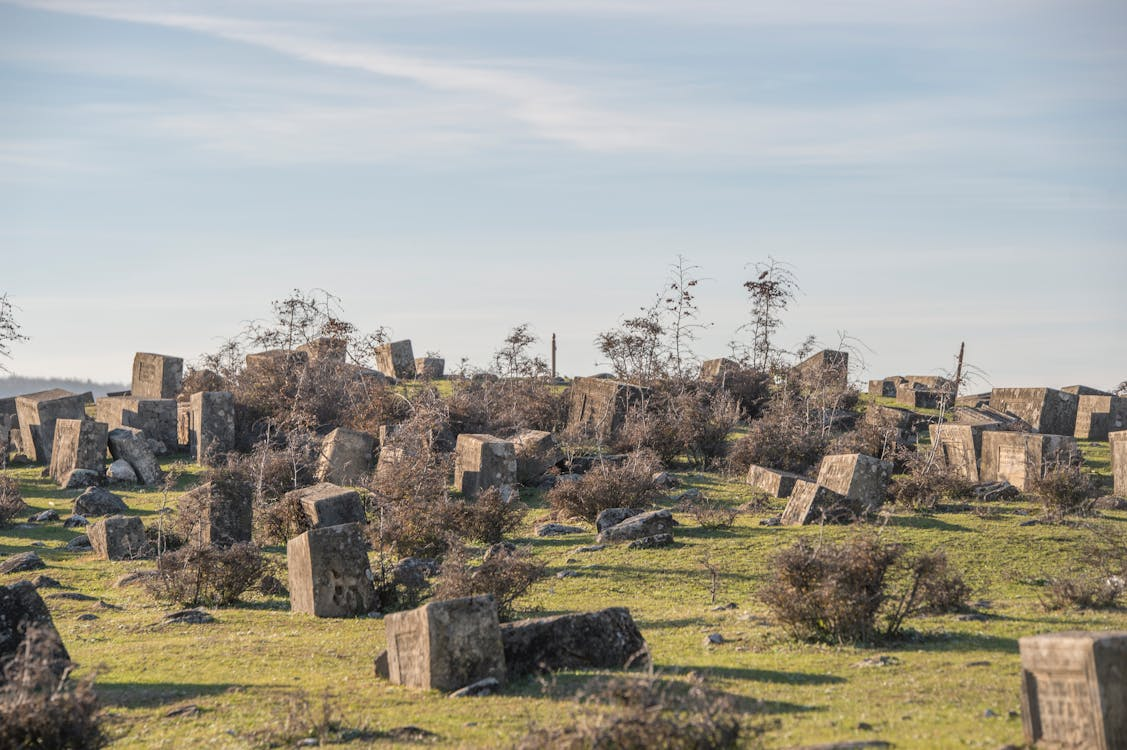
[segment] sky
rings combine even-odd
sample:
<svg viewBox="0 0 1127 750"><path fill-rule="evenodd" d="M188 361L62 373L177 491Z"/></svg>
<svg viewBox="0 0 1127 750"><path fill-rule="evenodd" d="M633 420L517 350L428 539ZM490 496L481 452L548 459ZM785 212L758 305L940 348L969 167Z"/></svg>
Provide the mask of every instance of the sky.
<svg viewBox="0 0 1127 750"><path fill-rule="evenodd" d="M679 254L695 267L701 330L692 347L701 358L723 356L749 313L742 283L769 257L789 264L801 288L776 339L790 349L810 335L834 349L844 334L859 342L858 379L948 371L962 341L983 386L1112 386L1127 378L1127 7L1121 0L833 0L240 0L0 0L0 282L29 341L14 344L6 368L20 374L127 382L134 351L155 351L195 360L296 289L325 289L340 298L343 316L364 330L383 326L425 351L484 365L512 327L527 322L543 347L556 332L563 374L605 371L593 341L655 299Z"/></svg>

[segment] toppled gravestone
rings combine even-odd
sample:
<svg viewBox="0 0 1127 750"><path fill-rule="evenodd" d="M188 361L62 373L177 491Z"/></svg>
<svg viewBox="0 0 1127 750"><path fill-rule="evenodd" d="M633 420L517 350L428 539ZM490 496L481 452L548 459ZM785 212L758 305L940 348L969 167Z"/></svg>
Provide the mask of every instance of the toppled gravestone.
<svg viewBox="0 0 1127 750"><path fill-rule="evenodd" d="M359 524L349 523L312 529L287 542L287 562L291 610L321 617L350 617L365 614L375 609L377 603L365 540Z"/></svg>
<svg viewBox="0 0 1127 750"><path fill-rule="evenodd" d="M101 487L90 487L75 499L73 507L73 514L86 517L115 515L129 510L121 497Z"/></svg>
<svg viewBox="0 0 1127 750"><path fill-rule="evenodd" d="M845 496L819 483L799 478L795 483L780 521L781 525L802 525L825 522L841 522L852 520L862 509L861 504L849 501Z"/></svg>
<svg viewBox="0 0 1127 750"><path fill-rule="evenodd" d="M749 467L745 482L752 487L773 497L784 499L790 496L796 481L801 479L800 475L789 472L753 465Z"/></svg>
<svg viewBox="0 0 1127 750"><path fill-rule="evenodd" d="M19 553L12 555L0 561L0 574L7 574L19 572L25 572L44 568L47 566L37 553L33 551L26 551L28 552Z"/></svg>
<svg viewBox="0 0 1127 750"><path fill-rule="evenodd" d="M1036 431L1045 434L1072 436L1075 431L1079 399L1077 395L1050 388L994 388L991 392L989 404L991 408L1011 413L1025 421Z"/></svg>
<svg viewBox="0 0 1127 750"><path fill-rule="evenodd" d="M401 379L414 379L416 375L415 362L411 340L402 340L381 345L375 348L377 369L386 375Z"/></svg>
<svg viewBox="0 0 1127 750"><path fill-rule="evenodd" d="M600 532L597 538L598 543L611 543L626 542L662 534L672 534L673 528L673 520L671 511L667 509L661 509L632 516L619 523Z"/></svg>
<svg viewBox="0 0 1127 750"><path fill-rule="evenodd" d="M100 474L104 465L108 435L107 425L103 422L86 418L82 419L60 419L56 421L53 448L49 471L50 477L62 486L67 486L71 472L77 469L83 469Z"/></svg>
<svg viewBox="0 0 1127 750"><path fill-rule="evenodd" d="M818 484L842 495L848 499L861 502L871 510L880 506L885 500L887 487L893 471L893 464L861 453L829 455L824 457L818 474Z"/></svg>
<svg viewBox="0 0 1127 750"><path fill-rule="evenodd" d="M252 531L252 493L232 484L212 482L206 482L181 496L179 501L178 516L186 540L190 543L204 546L211 545L223 547L238 543L251 541Z"/></svg>
<svg viewBox="0 0 1127 750"><path fill-rule="evenodd" d="M616 669L647 666L649 659L646 643L628 610L622 606L593 612L529 619L500 624L500 630L508 679L516 679L524 675L561 670L590 669Z"/></svg>
<svg viewBox="0 0 1127 750"><path fill-rule="evenodd" d="M487 434L462 434L457 437L455 452L455 488L468 497L476 496L480 491L495 486L505 492L517 482L517 460L513 443Z"/></svg>
<svg viewBox="0 0 1127 750"><path fill-rule="evenodd" d="M86 416L85 405L92 397L91 393L77 394L61 389L54 389L20 396L15 400L21 432L22 451L34 462L50 463L53 448L55 428L57 419L82 419Z"/></svg>
<svg viewBox="0 0 1127 750"><path fill-rule="evenodd" d="M183 358L143 352L135 353L132 372L131 397L143 399L174 399L180 391L183 373Z"/></svg>
<svg viewBox="0 0 1127 750"><path fill-rule="evenodd" d="M29 636L29 629L39 648L36 650L45 657L53 673L61 679L70 665L69 655L54 625L48 609L31 581L19 581L6 586L0 586L0 665L6 664L10 658L14 657ZM0 669L0 686L5 682L4 670Z"/></svg>
<svg viewBox="0 0 1127 750"><path fill-rule="evenodd" d="M533 430L522 430L510 439L514 446L517 465L517 481L526 485L531 484L565 457L552 432Z"/></svg>
<svg viewBox="0 0 1127 750"><path fill-rule="evenodd" d="M1031 744L1050 747L1101 750L1114 750L1127 747L1127 632L1064 632L1020 638L1022 719L1026 740Z"/></svg>
<svg viewBox="0 0 1127 750"><path fill-rule="evenodd" d="M130 464L142 484L150 485L157 484L162 480L163 474L151 447L148 443L144 432L138 429L122 427L108 432L108 443L111 456L116 460L124 460Z"/></svg>
<svg viewBox="0 0 1127 750"><path fill-rule="evenodd" d="M87 536L94 551L99 559L110 560L128 560L145 556L149 549L140 517L116 515L106 518L89 526L87 530Z"/></svg>
<svg viewBox="0 0 1127 750"><path fill-rule="evenodd" d="M424 357L422 358L415 358L415 363L416 377L422 379L441 379L444 375L445 359L437 357Z"/></svg>
<svg viewBox="0 0 1127 750"><path fill-rule="evenodd" d="M327 482L323 482L314 486L301 488L288 492L284 499L289 502L298 502L313 528L333 526L351 523L366 523L366 517L360 497L356 491Z"/></svg>
<svg viewBox="0 0 1127 750"><path fill-rule="evenodd" d="M156 399L140 398L135 396L102 397L96 401L96 414L98 421L107 423L109 431L123 426L141 429L148 438L161 441L168 450L173 450L178 446L177 425L177 402L172 398Z"/></svg>
<svg viewBox="0 0 1127 750"><path fill-rule="evenodd" d="M229 452L234 449L235 435L235 407L233 394L225 391L205 391L192 394L190 400L188 423L188 437L189 453L200 465L215 465ZM251 358L248 354L248 365Z"/></svg>
<svg viewBox="0 0 1127 750"><path fill-rule="evenodd" d="M503 683L506 675L506 663L494 599L490 594L429 603L413 610L389 614L386 619L388 677L392 683L426 689L452 691L491 677Z"/></svg>
<svg viewBox="0 0 1127 750"><path fill-rule="evenodd" d="M355 486L371 472L375 448L375 438L368 433L344 428L336 428L326 436L322 444L317 469L317 478L322 482L329 482L340 485Z"/></svg>
<svg viewBox="0 0 1127 750"><path fill-rule="evenodd" d="M644 512L642 509L628 508L608 508L600 512L596 518L596 530L600 532L617 525L629 518L639 515Z"/></svg>

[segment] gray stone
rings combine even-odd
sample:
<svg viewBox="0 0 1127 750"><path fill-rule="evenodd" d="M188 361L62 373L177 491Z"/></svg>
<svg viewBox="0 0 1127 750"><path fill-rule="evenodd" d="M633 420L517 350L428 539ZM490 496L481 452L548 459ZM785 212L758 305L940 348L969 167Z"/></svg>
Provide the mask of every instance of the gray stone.
<svg viewBox="0 0 1127 750"><path fill-rule="evenodd" d="M416 377L420 379L442 379L444 374L445 359L436 357L424 357L414 359L415 367Z"/></svg>
<svg viewBox="0 0 1127 750"><path fill-rule="evenodd" d="M304 353L314 362L332 362L338 364L345 364L347 357L347 347L348 343L346 339L326 337L322 337L296 347L296 351Z"/></svg>
<svg viewBox="0 0 1127 750"><path fill-rule="evenodd" d="M626 607L615 607L595 612L570 614L523 620L501 624L500 631L508 677L514 680L526 675L562 670L597 669L617 669L648 666L649 658L646 642Z"/></svg>
<svg viewBox="0 0 1127 750"><path fill-rule="evenodd" d="M28 571L45 568L47 564L33 551L29 551L12 555L0 562L0 574L5 574Z"/></svg>
<svg viewBox="0 0 1127 750"><path fill-rule="evenodd" d="M799 474L753 465L749 467L745 482L752 487L771 496L782 499L789 497L796 481L802 478Z"/></svg>
<svg viewBox="0 0 1127 750"><path fill-rule="evenodd" d="M1065 435L1072 436L1075 431L1079 399L1077 395L1050 388L995 388L991 391L990 406L995 409L1011 413L1025 421L1036 431L1044 434Z"/></svg>
<svg viewBox="0 0 1127 750"><path fill-rule="evenodd" d="M63 489L81 489L96 486L100 483L101 477L100 473L93 470L80 468L78 469L73 469L64 476L59 483Z"/></svg>
<svg viewBox="0 0 1127 750"><path fill-rule="evenodd" d="M568 430L586 434L603 441L615 434L621 427L630 408L643 399L646 389L620 381L593 377L574 379L567 392L568 406Z"/></svg>
<svg viewBox="0 0 1127 750"><path fill-rule="evenodd" d="M699 377L702 380L714 380L719 379L726 374L741 370L741 365L737 362L727 358L717 358L703 361L701 365Z"/></svg>
<svg viewBox="0 0 1127 750"><path fill-rule="evenodd" d="M77 394L61 389L54 389L20 396L15 399L21 431L21 440L23 451L33 462L50 463L54 441L55 426L58 419L85 419L85 404L93 396L89 393Z"/></svg>
<svg viewBox="0 0 1127 750"><path fill-rule="evenodd" d="M1108 439L1109 432L1127 430L1127 399L1111 395L1085 395L1078 395L1077 415L1074 436L1079 439L1104 441Z"/></svg>
<svg viewBox="0 0 1127 750"><path fill-rule="evenodd" d="M980 462L980 481L985 482L1007 481L1023 492L1029 488L1034 481L1044 476L1046 470L1059 463L1070 463L1078 459L1080 454L1075 438L1071 436L1021 433L1002 431L989 431L982 434L982 454Z"/></svg>
<svg viewBox="0 0 1127 750"><path fill-rule="evenodd" d="M75 469L85 469L99 475L103 469L107 447L108 429L104 422L85 419L60 419L56 420L52 455L48 474L58 483L65 487L68 475Z"/></svg>
<svg viewBox="0 0 1127 750"><path fill-rule="evenodd" d="M411 340L401 340L401 341L386 343L375 348L376 368L386 375L401 379L414 379L416 375L415 362Z"/></svg>
<svg viewBox="0 0 1127 750"><path fill-rule="evenodd" d="M1109 432L1109 443L1111 455L1111 465L1113 477L1113 491L1115 495L1127 498L1127 430Z"/></svg>
<svg viewBox="0 0 1127 750"><path fill-rule="evenodd" d="M630 518L641 514L645 510L632 508L609 508L600 512L596 519L596 530L600 532L617 525Z"/></svg>
<svg viewBox="0 0 1127 750"><path fill-rule="evenodd" d="M506 675L505 654L493 596L477 596L429 603L414 610L389 614L385 619L388 648L388 672L391 683L426 689L453 691L487 678L504 682Z"/></svg>
<svg viewBox="0 0 1127 750"><path fill-rule="evenodd" d="M937 460L958 475L976 484L980 479L978 464L982 453L982 435L984 431L996 429L1000 426L996 423L991 425L982 424L978 425L945 423L929 425L931 443L935 451Z"/></svg>
<svg viewBox="0 0 1127 750"><path fill-rule="evenodd" d="M135 396L107 397L96 400L96 414L98 420L107 424L110 430L122 427L130 427L143 430L147 438L159 441L166 447L176 447L179 443L177 429L177 401L171 398L157 399L141 398Z"/></svg>
<svg viewBox="0 0 1127 750"><path fill-rule="evenodd" d="M205 391L192 394L190 402L189 431L189 454L201 465L218 465L234 447L235 437L235 406L233 393L223 391Z"/></svg>
<svg viewBox="0 0 1127 750"><path fill-rule="evenodd" d="M661 533L636 539L628 543L627 549L648 549L672 546L675 541L671 533Z"/></svg>
<svg viewBox="0 0 1127 750"><path fill-rule="evenodd" d="M1127 747L1127 632L1073 632L1020 637L1022 718L1026 741L1039 746L1100 750L1118 750Z"/></svg>
<svg viewBox="0 0 1127 750"><path fill-rule="evenodd" d="M517 463L517 480L522 484L528 485L533 483L552 467L565 458L563 453L551 432L534 430L522 430L510 439L514 446Z"/></svg>
<svg viewBox="0 0 1127 750"><path fill-rule="evenodd" d="M56 677L61 679L70 665L69 655L54 625L49 611L33 584L28 581L19 581L6 586L0 586L0 664L5 664L18 653L30 630L37 631L41 649L37 649L45 658ZM5 684L4 670L0 670L0 685Z"/></svg>
<svg viewBox="0 0 1127 750"><path fill-rule="evenodd" d="M42 523L61 520L58 512L52 509L49 509L34 515L29 519L29 522Z"/></svg>
<svg viewBox="0 0 1127 750"><path fill-rule="evenodd" d="M70 540L63 548L66 552L85 552L93 549L90 539L87 534L79 534Z"/></svg>
<svg viewBox="0 0 1127 750"><path fill-rule="evenodd" d="M138 482L138 478L136 473L130 464L124 460L117 460L112 462L105 472L108 479L114 482L119 483L133 484Z"/></svg>
<svg viewBox="0 0 1127 750"><path fill-rule="evenodd" d="M349 617L363 615L375 609L377 603L365 540L359 524L351 523L312 529L287 542L287 560L291 610L321 617Z"/></svg>
<svg viewBox="0 0 1127 750"><path fill-rule="evenodd" d="M75 499L73 507L73 513L84 517L99 516L108 516L123 513L129 509L121 497L101 487L90 487Z"/></svg>
<svg viewBox="0 0 1127 750"><path fill-rule="evenodd" d="M162 619L162 624L207 624L216 622L215 617L203 610L198 608L192 608L178 611L165 615Z"/></svg>
<svg viewBox="0 0 1127 750"><path fill-rule="evenodd" d="M791 378L797 381L799 389L804 392L822 391L826 389L840 391L845 390L848 386L849 357L848 352L832 350L822 350L809 357L791 369Z"/></svg>
<svg viewBox="0 0 1127 750"><path fill-rule="evenodd" d="M133 516L114 515L106 518L89 526L87 533L91 546L99 559L110 560L128 560L143 557L148 553L148 546L143 525L140 518Z"/></svg>
<svg viewBox="0 0 1127 750"><path fill-rule="evenodd" d="M178 515L184 535L188 542L202 546L212 545L222 547L252 540L252 506L253 496L249 488L242 493L237 486L207 482L180 496Z"/></svg>
<svg viewBox="0 0 1127 750"><path fill-rule="evenodd" d="M73 514L65 520L63 524L64 528L78 528L88 526L88 521L83 515Z"/></svg>
<svg viewBox="0 0 1127 750"><path fill-rule="evenodd" d="M852 503L843 495L816 482L801 479L796 482L780 521L781 525L805 525L813 523L841 521L846 520L846 515L853 516L855 510L860 510L861 503Z"/></svg>
<svg viewBox="0 0 1127 750"><path fill-rule="evenodd" d="M501 690L501 685L500 681L493 677L487 677L451 693L449 697L453 698L474 697L482 697L492 695L497 693Z"/></svg>
<svg viewBox="0 0 1127 750"><path fill-rule="evenodd" d="M111 456L116 460L126 460L134 470L141 483L148 485L158 484L163 479L163 475L155 456L142 431L135 428L127 428L123 427L108 432L108 443Z"/></svg>
<svg viewBox="0 0 1127 750"><path fill-rule="evenodd" d="M667 509L662 509L642 513L630 517L618 524L601 531L596 539L598 543L611 543L626 542L662 534L671 534L673 530L673 520L671 512Z"/></svg>
<svg viewBox="0 0 1127 750"><path fill-rule="evenodd" d="M140 399L174 399L180 391L183 374L183 358L150 353L137 352L134 359L132 374L131 396Z"/></svg>
<svg viewBox="0 0 1127 750"><path fill-rule="evenodd" d="M546 523L535 527L535 534L539 537L545 537L567 535L586 533L587 530L580 527L566 525L555 523Z"/></svg>
<svg viewBox="0 0 1127 750"><path fill-rule="evenodd" d="M366 524L366 515L359 494L355 491L327 482L323 482L314 486L296 489L286 494L285 499L300 504L311 525L315 528L354 523Z"/></svg>
<svg viewBox="0 0 1127 750"><path fill-rule="evenodd" d="M455 470L454 485L457 490L468 497L473 497L486 488L496 487L505 492L515 485L517 480L517 462L514 444L486 434L460 434L457 439L455 450Z"/></svg>
<svg viewBox="0 0 1127 750"><path fill-rule="evenodd" d="M817 483L851 500L860 501L871 510L880 506L885 500L887 487L893 470L893 464L862 454L837 454L823 457Z"/></svg>
<svg viewBox="0 0 1127 750"><path fill-rule="evenodd" d="M357 485L369 475L373 467L376 439L368 433L344 428L337 428L328 434L322 443L317 470L318 481L351 486Z"/></svg>

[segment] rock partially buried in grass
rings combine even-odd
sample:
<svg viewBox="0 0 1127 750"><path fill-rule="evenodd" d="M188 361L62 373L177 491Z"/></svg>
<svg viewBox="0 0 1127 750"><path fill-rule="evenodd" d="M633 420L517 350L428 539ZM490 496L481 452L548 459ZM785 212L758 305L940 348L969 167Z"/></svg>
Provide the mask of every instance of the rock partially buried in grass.
<svg viewBox="0 0 1127 750"><path fill-rule="evenodd" d="M674 541L673 535L667 533L663 533L634 540L627 545L627 549L648 549L672 546Z"/></svg>
<svg viewBox="0 0 1127 750"><path fill-rule="evenodd" d="M667 509L661 509L632 516L618 524L605 529L600 533L597 539L599 543L609 542L613 543L630 541L658 535L671 535L673 524L672 513Z"/></svg>
<svg viewBox="0 0 1127 750"><path fill-rule="evenodd" d="M43 652L49 661L52 672L60 678L70 664L69 655L53 623L49 610L31 582L19 581L8 586L0 586L0 634L0 663L6 663L9 657L15 656L31 630L38 631L36 637L45 648ZM0 670L0 686L5 682L4 673Z"/></svg>
<svg viewBox="0 0 1127 750"><path fill-rule="evenodd" d="M600 512L596 519L596 530L600 532L619 524L631 517L639 515L643 513L642 509L626 508L609 508Z"/></svg>
<svg viewBox="0 0 1127 750"><path fill-rule="evenodd" d="M124 574L114 581L113 588L121 588L145 583L155 578L160 574L155 570L144 570Z"/></svg>
<svg viewBox="0 0 1127 750"><path fill-rule="evenodd" d="M89 538L86 534L79 534L68 542L63 548L66 552L85 552L93 549Z"/></svg>
<svg viewBox="0 0 1127 750"><path fill-rule="evenodd" d="M216 621L212 615L201 609L197 608L186 609L171 613L162 618L161 624L208 624Z"/></svg>
<svg viewBox="0 0 1127 750"><path fill-rule="evenodd" d="M501 688L501 684L495 677L488 677L464 687L451 693L449 697L453 698L472 697L481 697L493 695L499 692Z"/></svg>
<svg viewBox="0 0 1127 750"><path fill-rule="evenodd" d="M13 555L0 562L0 574L23 572L46 568L44 561L34 551L30 551Z"/></svg>
<svg viewBox="0 0 1127 750"><path fill-rule="evenodd" d="M617 607L599 611L530 619L500 624L508 677L513 680L528 674L560 670L585 669L615 669L646 666L649 658L646 643L627 608Z"/></svg>
<svg viewBox="0 0 1127 750"><path fill-rule="evenodd" d="M545 537L567 535L586 533L586 530L580 527L554 523L547 523L536 527L534 532L539 537Z"/></svg>
<svg viewBox="0 0 1127 750"><path fill-rule="evenodd" d="M75 499L73 513L78 516L88 517L93 516L108 516L122 513L130 510L121 497L101 487L90 487Z"/></svg>
<svg viewBox="0 0 1127 750"><path fill-rule="evenodd" d="M105 474L112 483L135 484L138 482L138 476L130 464L123 459L112 461Z"/></svg>

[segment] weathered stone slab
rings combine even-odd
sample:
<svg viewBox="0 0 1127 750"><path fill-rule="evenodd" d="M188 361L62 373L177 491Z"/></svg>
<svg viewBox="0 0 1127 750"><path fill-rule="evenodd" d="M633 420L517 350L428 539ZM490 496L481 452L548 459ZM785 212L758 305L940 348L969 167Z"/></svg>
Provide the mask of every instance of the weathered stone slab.
<svg viewBox="0 0 1127 750"><path fill-rule="evenodd" d="M56 677L61 678L70 664L69 655L55 627L49 611L32 582L23 580L4 586L0 586L0 665L6 665L9 659L15 656L27 637L29 628L37 631L42 653ZM0 685L5 684L4 670L0 669Z"/></svg>
<svg viewBox="0 0 1127 750"><path fill-rule="evenodd" d="M61 389L54 389L16 397L16 405L21 431L23 452L34 462L50 463L54 440L55 423L59 419L83 419L85 415L85 404L93 396L89 393L77 394Z"/></svg>
<svg viewBox="0 0 1127 750"><path fill-rule="evenodd" d="M345 363L347 356L347 340L338 338L322 337L296 347L296 351L304 353L314 362L334 362L340 364Z"/></svg>
<svg viewBox="0 0 1127 750"><path fill-rule="evenodd" d="M183 374L183 358L150 353L135 353L133 365L131 393L132 397L142 399L174 399L180 391Z"/></svg>
<svg viewBox="0 0 1127 750"><path fill-rule="evenodd" d="M1063 435L1073 435L1075 431L1079 399L1077 395L1050 388L994 388L991 393L990 406L1001 411L1009 412L1021 418L1036 431L1044 434Z"/></svg>
<svg viewBox="0 0 1127 750"><path fill-rule="evenodd" d="M774 497L784 499L790 496L796 481L802 478L799 474L753 465L749 467L746 479L746 483L756 489Z"/></svg>
<svg viewBox="0 0 1127 750"><path fill-rule="evenodd" d="M92 547L99 559L110 560L128 560L145 556L149 550L142 522L139 517L116 515L108 517L89 526L86 532Z"/></svg>
<svg viewBox="0 0 1127 750"><path fill-rule="evenodd" d="M1020 638L1022 718L1026 741L1047 747L1093 750L1119 750L1127 747L1127 632L1065 632Z"/></svg>
<svg viewBox="0 0 1127 750"><path fill-rule="evenodd" d="M630 408L642 400L646 391L641 387L610 379L590 377L581 377L574 380L568 390L568 428L586 432L599 439L609 438L620 429Z"/></svg>
<svg viewBox="0 0 1127 750"><path fill-rule="evenodd" d="M386 375L401 379L412 379L416 377L415 360L412 345L410 340L395 341L376 347L375 352L377 369Z"/></svg>
<svg viewBox="0 0 1127 750"><path fill-rule="evenodd" d="M950 405L951 393L947 391L930 389L917 383L905 382L897 385L895 396L897 403L913 408L944 409Z"/></svg>
<svg viewBox="0 0 1127 750"><path fill-rule="evenodd" d="M857 500L872 509L880 506L885 501L887 487L893 471L892 463L861 454L840 454L825 456L820 467L817 483L851 500Z"/></svg>
<svg viewBox="0 0 1127 750"><path fill-rule="evenodd" d="M826 521L845 520L840 518L847 510L852 516L848 502L844 496L818 483L803 479L797 479L793 487L787 505L781 517L781 525L804 525Z"/></svg>
<svg viewBox="0 0 1127 750"><path fill-rule="evenodd" d="M163 474L143 431L135 428L123 427L108 431L108 444L111 455L115 460L126 460L134 470L141 483L148 485L157 484L162 480Z"/></svg>
<svg viewBox="0 0 1127 750"><path fill-rule="evenodd" d="M455 448L455 488L468 497L473 497L486 488L497 487L503 490L510 488L517 483L517 462L514 444L486 434L462 434L458 436Z"/></svg>
<svg viewBox="0 0 1127 750"><path fill-rule="evenodd" d="M105 422L110 430L122 427L131 427L143 430L147 438L161 441L168 450L174 450L178 446L177 431L177 402L173 399L146 399L129 396L127 397L106 397L96 400L96 413L98 421Z"/></svg>
<svg viewBox="0 0 1127 750"><path fill-rule="evenodd" d="M1057 463L1076 461L1080 454L1075 438L1071 436L1037 434L1002 431L987 431L982 434L982 451L980 461L980 482L1007 481L1022 492L1028 489L1034 481L1044 476L1045 470Z"/></svg>
<svg viewBox="0 0 1127 750"><path fill-rule="evenodd" d="M337 428L328 434L322 442L317 471L319 481L352 486L358 484L371 472L374 460L376 439L368 433L344 428Z"/></svg>
<svg viewBox="0 0 1127 750"><path fill-rule="evenodd" d="M530 619L501 624L500 628L508 677L513 680L531 674L562 670L595 669L617 669L648 666L649 660L647 645L628 609L620 606L599 611Z"/></svg>
<svg viewBox="0 0 1127 750"><path fill-rule="evenodd" d="M62 486L66 486L70 473L76 469L85 469L101 474L104 468L107 447L108 429L104 422L85 419L56 419L54 441L49 472L51 478Z"/></svg>
<svg viewBox="0 0 1127 750"><path fill-rule="evenodd" d="M227 453L234 449L235 433L235 406L233 393L224 391L205 391L192 394L190 401L190 409L188 442L190 455L201 465L215 465L221 462Z"/></svg>
<svg viewBox="0 0 1127 750"><path fill-rule="evenodd" d="M1084 385L1073 385L1059 389L1064 392L1080 396L1087 395L1105 396L1114 395L1109 392Z"/></svg>
<svg viewBox="0 0 1127 750"><path fill-rule="evenodd" d="M360 497L356 491L327 482L323 482L314 486L296 489L286 494L285 499L299 503L313 527L325 527L351 523L366 523L366 517Z"/></svg>
<svg viewBox="0 0 1127 750"><path fill-rule="evenodd" d="M875 379L868 381L868 394L876 396L890 398L895 398L898 383L904 379L897 377L879 379Z"/></svg>
<svg viewBox="0 0 1127 750"><path fill-rule="evenodd" d="M517 465L517 480L524 485L536 480L565 457L552 432L533 430L521 430L511 440L514 446Z"/></svg>
<svg viewBox="0 0 1127 750"><path fill-rule="evenodd" d="M1108 433L1111 452L1111 463L1114 487L1113 492L1118 496L1127 498L1127 430Z"/></svg>
<svg viewBox="0 0 1127 750"><path fill-rule="evenodd" d="M418 688L452 691L486 678L492 677L502 682L506 679L505 655L493 596L477 596L430 603L413 610L389 614L384 619L388 645L388 672L391 683Z"/></svg>
<svg viewBox="0 0 1127 750"><path fill-rule="evenodd" d="M825 389L844 390L848 387L848 367L849 357L848 352L832 350L822 350L809 357L791 369L791 377L796 379L800 389L806 392Z"/></svg>
<svg viewBox="0 0 1127 750"><path fill-rule="evenodd" d="M129 509L121 497L101 487L90 487L77 497L74 502L72 512L76 515L85 517L108 516L119 514Z"/></svg>
<svg viewBox="0 0 1127 750"><path fill-rule="evenodd" d="M673 518L669 509L661 509L632 515L619 523L601 530L597 538L598 543L616 543L625 542L661 534L671 534L673 530Z"/></svg>
<svg viewBox="0 0 1127 750"><path fill-rule="evenodd" d="M253 380L268 379L283 377L291 371L307 366L309 362L309 355L307 351L278 349L248 354L245 357L247 377Z"/></svg>
<svg viewBox="0 0 1127 750"><path fill-rule="evenodd" d="M422 379L440 379L444 377L445 359L437 357L423 357L414 359L415 365L416 377Z"/></svg>
<svg viewBox="0 0 1127 750"><path fill-rule="evenodd" d="M189 543L201 546L211 545L224 547L241 542L250 542L252 537L253 496L250 491L240 491L237 487L220 485L213 482L207 482L180 496L178 518L182 532Z"/></svg>
<svg viewBox="0 0 1127 750"><path fill-rule="evenodd" d="M287 542L287 557L291 610L321 617L348 617L366 614L374 609L377 603L365 540L360 525L350 523L312 529Z"/></svg>
<svg viewBox="0 0 1127 750"><path fill-rule="evenodd" d="M929 425L931 443L935 450L937 459L960 476L974 483L980 482L979 461L982 454L982 435L984 431L999 429L999 423L974 425L945 423Z"/></svg>
<svg viewBox="0 0 1127 750"><path fill-rule="evenodd" d="M702 380L716 380L729 373L739 371L741 367L740 363L728 358L719 358L703 361L701 365L699 378Z"/></svg>
<svg viewBox="0 0 1127 750"><path fill-rule="evenodd" d="M1106 441L1109 432L1127 430L1127 399L1111 395L1094 395L1084 394L1078 396L1077 416L1074 434L1077 439Z"/></svg>

